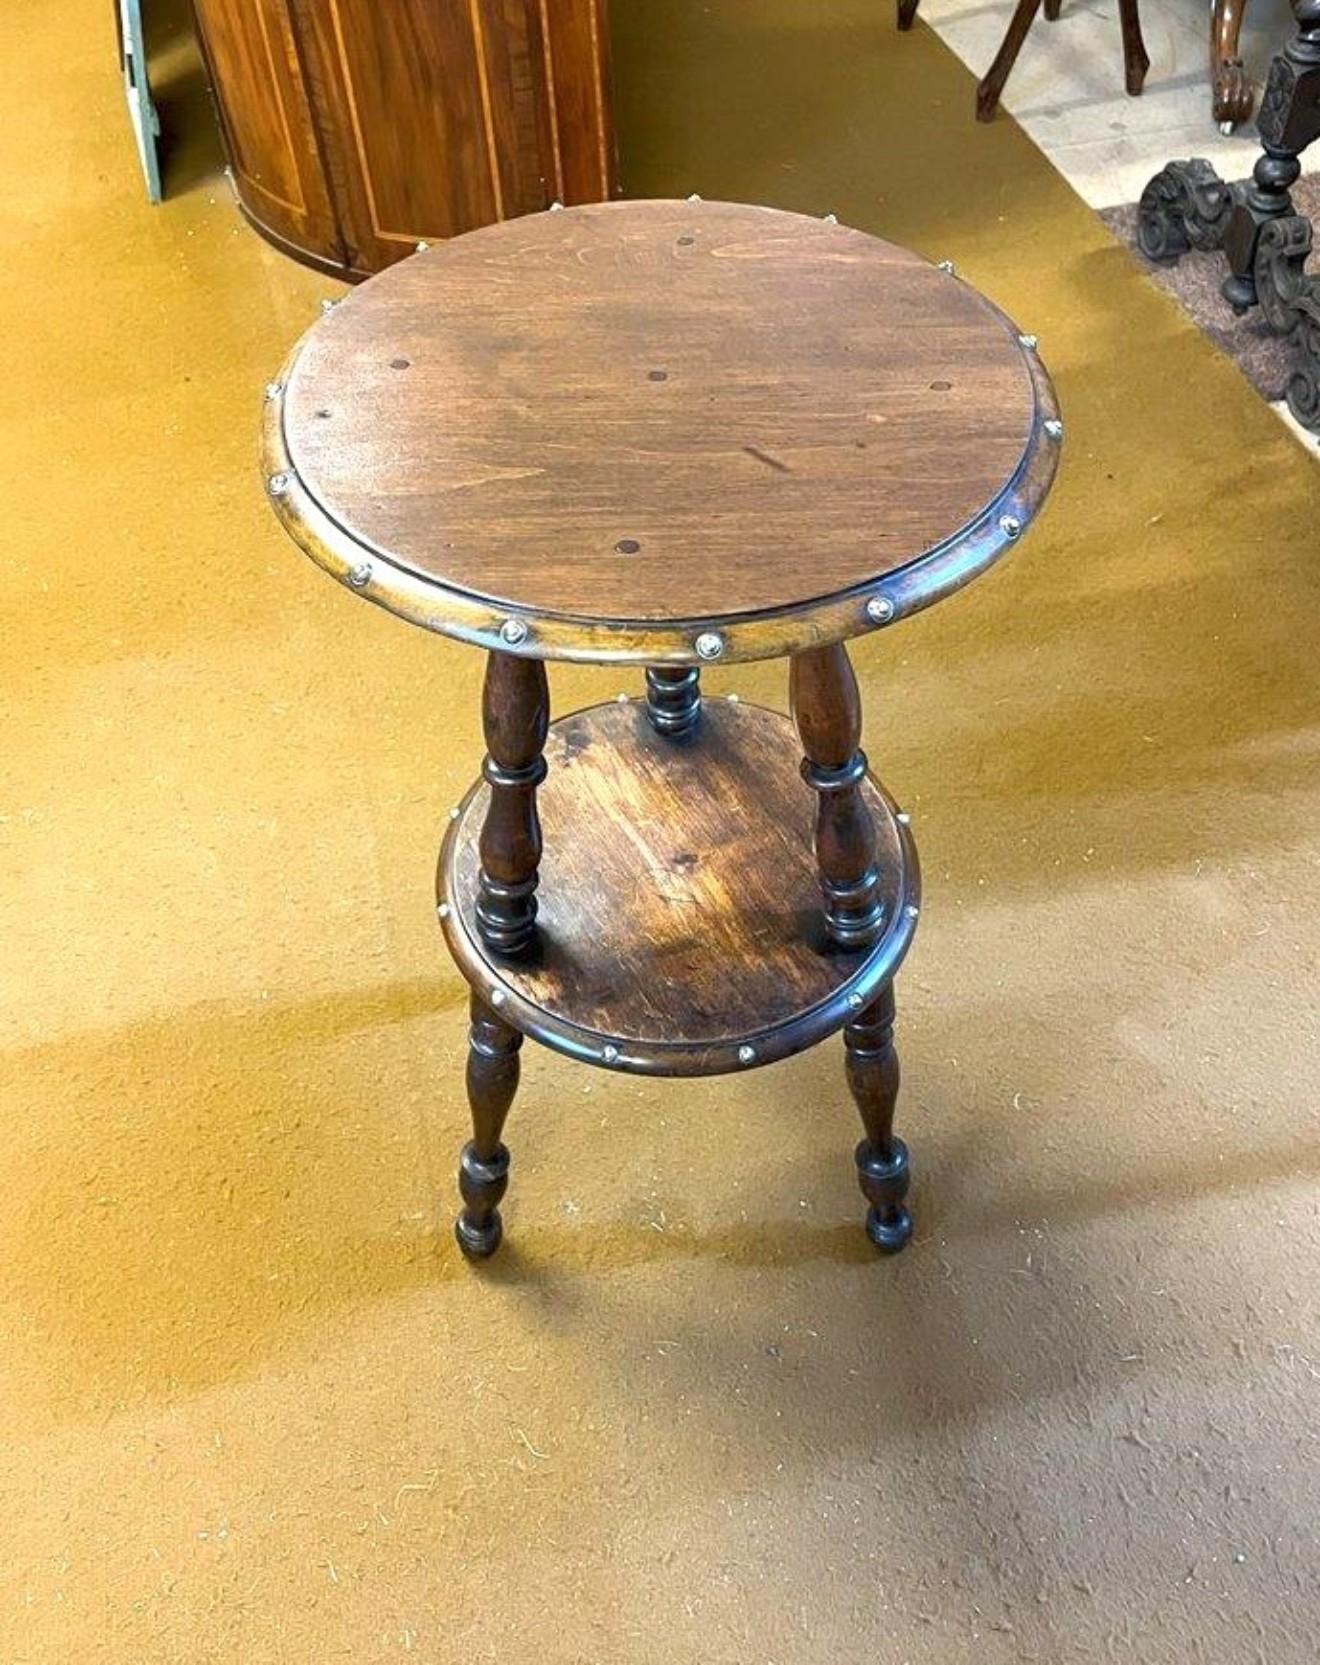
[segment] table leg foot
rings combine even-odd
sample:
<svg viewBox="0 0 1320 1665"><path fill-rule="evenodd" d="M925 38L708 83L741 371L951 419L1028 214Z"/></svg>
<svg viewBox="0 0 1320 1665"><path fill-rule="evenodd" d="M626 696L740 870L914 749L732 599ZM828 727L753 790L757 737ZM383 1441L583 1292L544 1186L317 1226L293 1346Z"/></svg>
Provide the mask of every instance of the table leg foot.
<svg viewBox="0 0 1320 1665"><path fill-rule="evenodd" d="M501 1139L504 1122L518 1087L523 1036L503 1021L475 992L471 998L471 1023L466 1083L475 1136L462 1149L458 1180L464 1206L455 1224L455 1235L462 1252L470 1258L486 1258L496 1252L502 1237L502 1222L498 1206L507 1189L510 1156Z"/></svg>
<svg viewBox="0 0 1320 1665"><path fill-rule="evenodd" d="M905 1201L911 1179L907 1146L891 1132L900 1079L899 1061L893 1041L895 1006L892 983L844 1030L847 1079L867 1134L855 1151L860 1187L870 1206L866 1221L867 1236L880 1251L891 1255L902 1249L912 1236L913 1222Z"/></svg>

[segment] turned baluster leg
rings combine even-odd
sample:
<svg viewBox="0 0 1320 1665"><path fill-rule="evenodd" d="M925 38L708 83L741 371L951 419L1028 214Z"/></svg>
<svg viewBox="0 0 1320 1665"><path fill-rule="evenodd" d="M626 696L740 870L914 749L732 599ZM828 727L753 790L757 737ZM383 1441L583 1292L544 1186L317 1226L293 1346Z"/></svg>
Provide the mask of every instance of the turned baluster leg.
<svg viewBox="0 0 1320 1665"><path fill-rule="evenodd" d="M502 1222L498 1207L507 1187L510 1155L501 1138L504 1123L519 1084L522 1035L500 1019L481 996L473 991L470 1004L471 1018L466 1083L475 1136L462 1148L458 1183L464 1204L455 1224L455 1235L463 1253L476 1259L493 1255L502 1237Z"/></svg>
<svg viewBox="0 0 1320 1665"><path fill-rule="evenodd" d="M672 736L687 734L694 730L700 718L701 702L699 668L681 667L647 667L646 674L648 716L654 728L660 733Z"/></svg>
<svg viewBox="0 0 1320 1665"><path fill-rule="evenodd" d="M899 1062L893 1039L895 1004L892 984L888 984L877 998L844 1031L847 1080L867 1134L855 1152L860 1186L870 1206L865 1226L869 1239L884 1253L896 1253L906 1245L912 1235L912 1218L904 1203L909 1185L909 1159L906 1145L891 1132L900 1078Z"/></svg>
<svg viewBox="0 0 1320 1665"><path fill-rule="evenodd" d="M482 770L490 788L490 800L479 843L481 867L476 917L479 934L489 950L511 957L526 952L535 941L536 891L542 843L535 791L547 773L543 752L549 721L548 685L544 662L492 652L488 658L483 694L483 720L487 754Z"/></svg>
<svg viewBox="0 0 1320 1665"><path fill-rule="evenodd" d="M804 752L803 777L818 795L815 842L828 936L840 949L853 950L870 946L878 939L883 923L883 907L879 898L874 826L861 789L868 761L860 747L861 709L856 679L842 642L805 651L791 660L790 703Z"/></svg>

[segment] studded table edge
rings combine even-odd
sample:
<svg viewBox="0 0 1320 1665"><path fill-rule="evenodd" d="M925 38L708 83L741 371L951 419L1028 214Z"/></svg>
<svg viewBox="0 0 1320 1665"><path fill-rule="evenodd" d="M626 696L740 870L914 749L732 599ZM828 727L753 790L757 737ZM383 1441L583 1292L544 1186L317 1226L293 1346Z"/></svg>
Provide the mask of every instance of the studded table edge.
<svg viewBox="0 0 1320 1665"><path fill-rule="evenodd" d="M879 940L826 997L803 1009L774 1028L729 1035L703 1043L646 1040L598 1031L548 1010L520 992L480 942L445 888L463 821L484 783L477 779L449 815L437 865L437 916L451 957L467 984L496 1009L502 1019L528 1038L574 1060L623 1073L671 1078L732 1074L780 1061L811 1048L852 1022L899 972L915 936L921 911L921 869L909 816L899 809L881 781L868 771L867 777L888 813L899 848L902 880L896 906ZM583 713L567 713L560 723Z"/></svg>
<svg viewBox="0 0 1320 1665"><path fill-rule="evenodd" d="M607 620L522 608L424 579L387 555L358 541L314 499L293 467L284 433L284 395L301 341L266 388L262 429L262 466L268 499L288 535L323 571L370 601L420 627L484 649L536 658L593 663L695 665L785 657L823 643L854 638L886 627L961 589L1011 548L1031 524L1048 495L1058 467L1062 426L1052 383L1034 347L1020 343L1030 375L1035 406L1030 432L1016 471L979 515L947 540L872 581L786 608L691 619Z"/></svg>

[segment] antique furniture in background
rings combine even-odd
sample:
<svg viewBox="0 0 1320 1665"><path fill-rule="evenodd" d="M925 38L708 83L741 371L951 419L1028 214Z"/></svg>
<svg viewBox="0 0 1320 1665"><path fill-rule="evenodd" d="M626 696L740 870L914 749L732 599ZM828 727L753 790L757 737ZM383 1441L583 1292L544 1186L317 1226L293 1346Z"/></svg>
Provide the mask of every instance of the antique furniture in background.
<svg viewBox="0 0 1320 1665"><path fill-rule="evenodd" d="M989 69L977 86L976 118L987 122L993 119L1006 82L1037 13L1043 8L1047 21L1054 22L1060 18L1063 0L1017 0L1004 38ZM1124 59L1125 89L1130 96L1138 96L1142 91L1149 61L1141 31L1137 0L1118 0ZM897 0L897 20L900 31L910 29L918 10L919 0Z"/></svg>
<svg viewBox="0 0 1320 1665"><path fill-rule="evenodd" d="M1251 116L1254 99L1253 88L1239 53L1239 42L1246 0L1213 0L1211 24L1210 68L1213 116L1225 136Z"/></svg>
<svg viewBox="0 0 1320 1665"><path fill-rule="evenodd" d="M1239 317L1257 306L1269 329L1296 343L1295 369L1284 392L1290 409L1303 426L1320 431L1320 282L1304 270L1312 247L1312 222L1295 211L1290 188L1301 175L1300 154L1320 136L1320 0L1292 0L1298 33L1272 64L1256 122L1264 150L1249 182L1225 183L1204 158L1170 162L1145 186L1140 203L1138 238L1143 253L1154 262L1175 261L1190 249L1224 251L1230 270L1221 292Z"/></svg>
<svg viewBox="0 0 1320 1665"><path fill-rule="evenodd" d="M858 691L844 642L885 628L961 587L1018 541L1051 485L1063 430L1033 341L951 272L828 219L695 200L582 206L482 230L412 257L333 306L310 330L267 392L264 452L269 498L293 539L353 593L486 652L483 776L453 811L439 863L436 904L449 947L472 992L468 1090L475 1135L462 1154L458 1243L473 1257L496 1249L510 1156L502 1140L525 1035L605 1071L679 1077L751 1071L843 1030L848 1082L865 1127L856 1158L872 1242L892 1253L909 1239L907 1150L891 1129L898 1084L892 980L916 930L920 882L908 821L866 769ZM552 722L545 662L557 658L645 668L644 689ZM701 667L788 656L791 718L728 698L702 698Z"/></svg>
<svg viewBox="0 0 1320 1665"><path fill-rule="evenodd" d="M295 258L349 280L364 277L412 252L419 241L446 239L478 226L566 202L600 201L617 191L605 0L282 0L195 0L199 37L218 108L234 189L244 215L271 242Z"/></svg>

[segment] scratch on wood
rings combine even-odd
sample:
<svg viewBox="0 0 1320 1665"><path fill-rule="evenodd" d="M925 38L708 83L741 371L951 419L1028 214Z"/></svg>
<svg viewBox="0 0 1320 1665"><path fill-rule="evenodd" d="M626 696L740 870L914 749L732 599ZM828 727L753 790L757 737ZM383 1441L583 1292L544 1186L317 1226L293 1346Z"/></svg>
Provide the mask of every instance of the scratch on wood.
<svg viewBox="0 0 1320 1665"><path fill-rule="evenodd" d="M791 472L790 466L774 456L755 446L749 444L742 447L745 453L762 462L774 470L786 473Z"/></svg>

